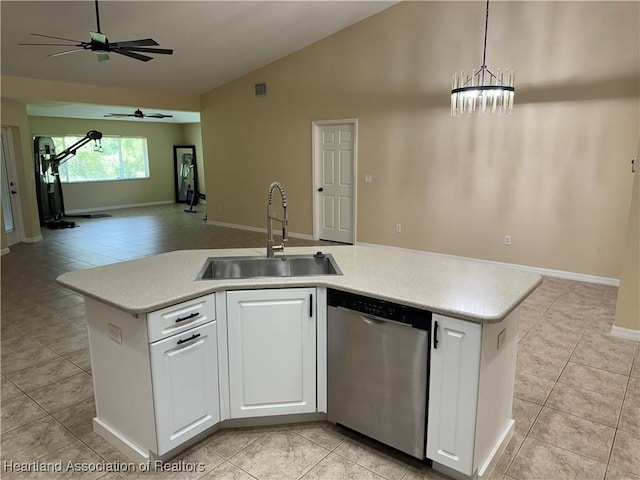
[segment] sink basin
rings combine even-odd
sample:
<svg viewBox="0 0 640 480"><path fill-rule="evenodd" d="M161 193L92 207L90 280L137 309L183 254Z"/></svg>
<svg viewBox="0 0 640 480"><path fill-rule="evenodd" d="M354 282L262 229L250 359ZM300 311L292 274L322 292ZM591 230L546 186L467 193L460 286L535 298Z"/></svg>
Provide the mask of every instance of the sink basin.
<svg viewBox="0 0 640 480"><path fill-rule="evenodd" d="M196 280L235 279L242 279L264 277L289 277L323 275L343 275L341 271L331 254L321 255L284 255L273 258L261 257L214 257L208 258Z"/></svg>

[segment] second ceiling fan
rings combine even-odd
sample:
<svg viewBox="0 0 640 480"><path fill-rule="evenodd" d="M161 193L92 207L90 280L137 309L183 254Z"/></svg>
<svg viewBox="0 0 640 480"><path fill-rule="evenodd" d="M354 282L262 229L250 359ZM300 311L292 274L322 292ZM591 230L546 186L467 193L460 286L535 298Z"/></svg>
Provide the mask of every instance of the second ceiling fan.
<svg viewBox="0 0 640 480"><path fill-rule="evenodd" d="M147 117L152 118L169 118L173 116L171 115L158 113L152 114L144 114L140 109L136 109L133 114L119 113L110 113L103 116L106 117L128 117L143 118Z"/></svg>
<svg viewBox="0 0 640 480"><path fill-rule="evenodd" d="M22 43L19 45L54 46L62 46L79 47L72 49L47 55L51 57L59 56L81 51L88 50L97 54L98 61L104 61L109 59L109 53L116 53L122 55L141 61L146 62L154 58L137 52L169 55L173 54L173 49L149 48L160 45L151 38L118 42L109 42L106 36L101 32L98 0L95 0L95 7L97 28L97 32L90 32L90 41L82 41L71 39L35 33L30 34L35 36L67 41L72 43Z"/></svg>

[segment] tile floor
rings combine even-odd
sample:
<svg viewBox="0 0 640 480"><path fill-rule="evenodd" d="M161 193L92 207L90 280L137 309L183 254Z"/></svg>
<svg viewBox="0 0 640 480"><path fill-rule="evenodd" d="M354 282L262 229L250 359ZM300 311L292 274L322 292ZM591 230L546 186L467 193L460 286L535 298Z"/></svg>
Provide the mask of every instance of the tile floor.
<svg viewBox="0 0 640 480"><path fill-rule="evenodd" d="M45 230L41 243L16 245L1 260L1 453L3 478L134 479L152 477L179 479L366 479L413 480L442 478L419 462L345 430L325 423L219 431L182 454L169 465L186 470L198 466L196 472L174 471L147 473L128 468L128 460L91 431L91 419L94 414L91 372L82 298L56 285L55 278L63 272L179 249L263 246L264 234L205 225L202 213L186 214L180 204L112 211L112 218L76 219L79 229ZM522 306L514 404L515 435L490 478L504 480L553 479L640 479L640 357L637 344L608 336L615 310L616 288L545 277L544 282ZM76 472L9 472L6 462L33 462L52 468L74 462ZM292 239L292 246L313 243Z"/></svg>

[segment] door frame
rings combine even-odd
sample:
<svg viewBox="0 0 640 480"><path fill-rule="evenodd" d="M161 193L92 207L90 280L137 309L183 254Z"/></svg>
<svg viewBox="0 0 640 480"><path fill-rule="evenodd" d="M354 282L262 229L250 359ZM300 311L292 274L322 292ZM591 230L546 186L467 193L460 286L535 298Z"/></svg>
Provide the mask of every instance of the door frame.
<svg viewBox="0 0 640 480"><path fill-rule="evenodd" d="M13 139L14 135L14 129L9 126L1 125L2 135L2 147L4 150L4 158L8 176L13 179L18 194L11 196L11 200L14 226L14 231L18 238L18 241L9 244L9 236L5 230L7 240L7 248L21 242L25 242L25 235L22 216L23 212L20 197L20 186L17 175L17 169ZM4 231L4 219L2 226ZM6 188L3 184L2 188Z"/></svg>
<svg viewBox="0 0 640 480"><path fill-rule="evenodd" d="M321 228L321 211L317 193L321 178L320 131L322 126L341 124L349 124L353 125L353 168L352 217L353 226L352 231L351 244L355 245L357 236L356 234L357 218L357 185L358 175L357 171L358 145L358 118L350 118L348 119L337 119L312 121L312 168L313 172L312 183L313 233L312 235L314 240L319 240L319 235Z"/></svg>

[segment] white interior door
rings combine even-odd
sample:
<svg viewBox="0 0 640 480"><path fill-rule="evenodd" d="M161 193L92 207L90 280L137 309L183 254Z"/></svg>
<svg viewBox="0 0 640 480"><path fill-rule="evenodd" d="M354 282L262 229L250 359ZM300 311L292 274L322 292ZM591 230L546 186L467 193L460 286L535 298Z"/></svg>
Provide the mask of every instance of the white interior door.
<svg viewBox="0 0 640 480"><path fill-rule="evenodd" d="M355 175L355 122L351 123L339 123L317 124L314 133L316 172L316 197L314 212L317 229L316 236L320 239L353 244L355 240L354 226L355 222L355 197L354 193Z"/></svg>
<svg viewBox="0 0 640 480"><path fill-rule="evenodd" d="M18 195L15 164L11 132L7 127L2 127L1 132L1 173L2 181L1 185L2 195L2 210L3 222L8 244L10 246L20 242L22 240L21 223L21 209Z"/></svg>

